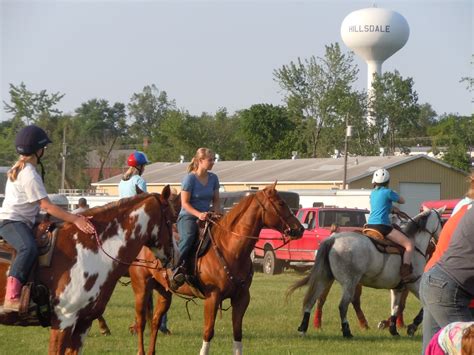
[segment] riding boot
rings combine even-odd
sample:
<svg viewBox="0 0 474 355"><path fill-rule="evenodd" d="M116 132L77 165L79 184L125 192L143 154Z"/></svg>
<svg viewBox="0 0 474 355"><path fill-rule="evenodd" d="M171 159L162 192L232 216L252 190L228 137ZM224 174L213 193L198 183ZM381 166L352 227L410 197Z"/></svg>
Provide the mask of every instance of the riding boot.
<svg viewBox="0 0 474 355"><path fill-rule="evenodd" d="M3 307L4 311L13 312L18 312L20 308L20 300L22 285L20 281L16 277L8 276L7 280L7 284L4 303Z"/></svg>
<svg viewBox="0 0 474 355"><path fill-rule="evenodd" d="M419 277L416 277L413 273L413 268L411 264L402 264L400 270L400 275L403 283L411 283L416 281Z"/></svg>
<svg viewBox="0 0 474 355"><path fill-rule="evenodd" d="M179 287L183 285L186 279L186 272L185 261L180 259L173 271L170 280L170 285L171 289L175 290L179 288Z"/></svg>

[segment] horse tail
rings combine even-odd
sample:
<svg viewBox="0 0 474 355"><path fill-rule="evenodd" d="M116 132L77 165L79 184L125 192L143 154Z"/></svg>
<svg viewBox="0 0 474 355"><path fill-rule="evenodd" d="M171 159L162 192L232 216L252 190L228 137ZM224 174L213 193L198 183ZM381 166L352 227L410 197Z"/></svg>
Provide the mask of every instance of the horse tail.
<svg viewBox="0 0 474 355"><path fill-rule="evenodd" d="M319 295L316 296L316 290L320 293L325 289L328 282L334 279L334 277L329 264L329 253L334 244L335 240L334 236L323 241L323 242L318 250L317 256L314 264L310 272L307 276L291 285L286 293L288 298L295 290L304 286L308 285L308 289L305 295L303 303L305 307L311 304L311 309ZM319 283L320 290L317 289Z"/></svg>

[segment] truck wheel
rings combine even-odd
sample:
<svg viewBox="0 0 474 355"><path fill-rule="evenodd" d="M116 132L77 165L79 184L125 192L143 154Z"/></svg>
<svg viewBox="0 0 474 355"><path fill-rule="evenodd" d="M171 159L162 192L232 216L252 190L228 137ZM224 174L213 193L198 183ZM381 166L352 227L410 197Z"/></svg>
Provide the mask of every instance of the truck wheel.
<svg viewBox="0 0 474 355"><path fill-rule="evenodd" d="M281 273L283 270L282 263L277 259L276 258L274 252L271 250L267 250L265 253L264 257L263 266L263 271L265 274L272 275Z"/></svg>

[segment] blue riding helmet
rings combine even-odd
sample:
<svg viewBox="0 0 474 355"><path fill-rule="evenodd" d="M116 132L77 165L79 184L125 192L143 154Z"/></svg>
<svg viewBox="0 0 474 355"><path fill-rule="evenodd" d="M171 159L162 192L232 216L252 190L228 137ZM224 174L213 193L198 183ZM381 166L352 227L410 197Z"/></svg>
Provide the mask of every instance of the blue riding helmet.
<svg viewBox="0 0 474 355"><path fill-rule="evenodd" d="M31 155L35 153L40 149L45 147L47 144L52 143L45 131L41 128L35 125L30 125L21 129L16 136L15 143L17 153L27 156Z"/></svg>

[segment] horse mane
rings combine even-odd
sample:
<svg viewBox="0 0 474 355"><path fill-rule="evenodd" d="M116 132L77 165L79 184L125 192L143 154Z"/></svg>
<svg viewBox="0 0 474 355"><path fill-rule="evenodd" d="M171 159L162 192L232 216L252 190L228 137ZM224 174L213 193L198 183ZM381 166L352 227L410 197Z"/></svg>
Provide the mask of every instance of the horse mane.
<svg viewBox="0 0 474 355"><path fill-rule="evenodd" d="M136 203L140 202L140 201L144 200L150 196L154 196L159 200L160 194L156 193L142 193L131 197L123 198L119 200L108 203L102 206L94 207L90 209L81 214L88 216L92 216L115 209L119 209L124 206L128 206L131 202Z"/></svg>
<svg viewBox="0 0 474 355"><path fill-rule="evenodd" d="M416 233L423 229L426 225L427 219L429 215L429 212L422 212L416 216L412 219L409 220L407 224L402 227L402 230L405 234L411 238L413 238Z"/></svg>
<svg viewBox="0 0 474 355"><path fill-rule="evenodd" d="M222 223L226 225L230 228L234 227L234 226L237 222L239 218L248 208L255 197L256 194L252 194L245 197L226 214L222 219Z"/></svg>

